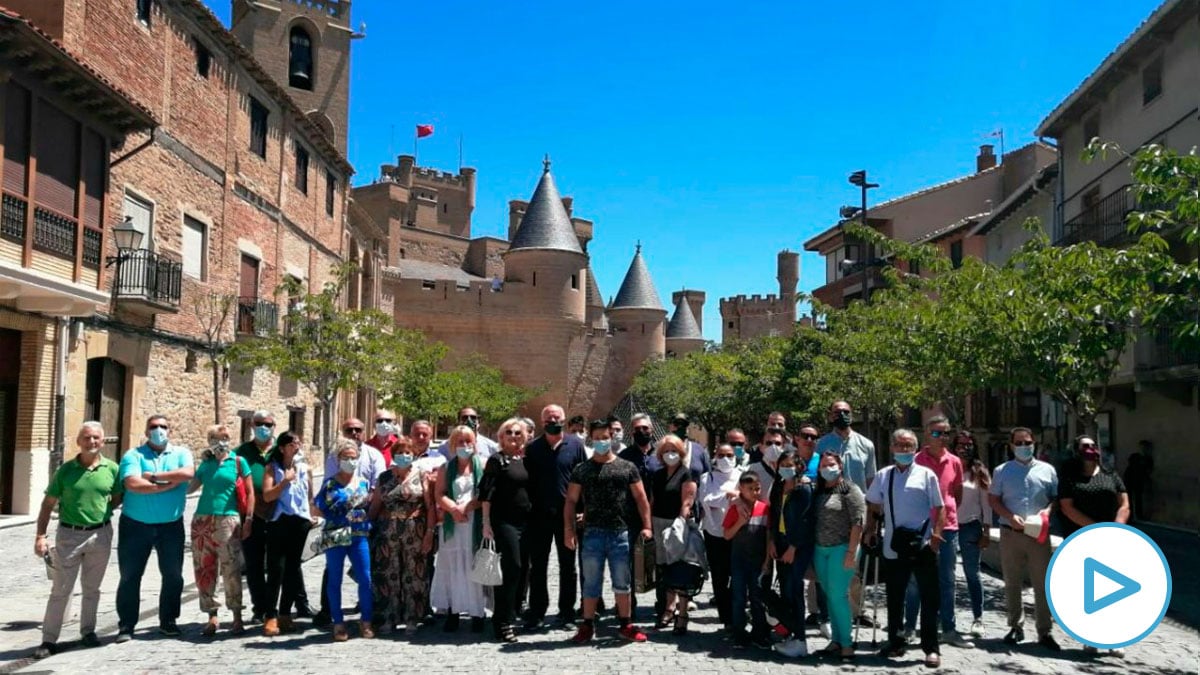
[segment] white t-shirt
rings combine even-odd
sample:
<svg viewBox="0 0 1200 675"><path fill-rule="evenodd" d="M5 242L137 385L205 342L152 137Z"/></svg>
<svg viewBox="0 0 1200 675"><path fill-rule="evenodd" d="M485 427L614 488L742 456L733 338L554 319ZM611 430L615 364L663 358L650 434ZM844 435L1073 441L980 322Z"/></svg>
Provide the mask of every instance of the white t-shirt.
<svg viewBox="0 0 1200 675"><path fill-rule="evenodd" d="M891 548L892 535L896 527L919 529L924 525L923 544L928 544L933 530L932 509L944 506L936 475L926 467L914 464L906 470L900 471L893 465L880 470L874 479L866 495L866 501L871 504L880 505L884 513L884 558L896 559L897 555ZM889 500L889 489L893 494ZM893 514L892 503L896 509Z"/></svg>

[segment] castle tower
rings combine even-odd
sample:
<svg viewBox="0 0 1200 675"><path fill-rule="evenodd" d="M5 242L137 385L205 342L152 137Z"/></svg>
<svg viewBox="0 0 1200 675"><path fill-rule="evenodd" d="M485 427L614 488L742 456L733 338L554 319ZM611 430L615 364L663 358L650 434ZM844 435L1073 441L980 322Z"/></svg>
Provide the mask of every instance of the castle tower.
<svg viewBox="0 0 1200 675"><path fill-rule="evenodd" d="M779 283L781 299L785 301L794 301L799 280L800 272L800 266L799 253L784 249L777 254L777 279Z"/></svg>
<svg viewBox="0 0 1200 675"><path fill-rule="evenodd" d="M350 44L355 35L350 28L351 0L232 0L232 32L266 70L326 133L340 151L346 155L350 74Z"/></svg>
<svg viewBox="0 0 1200 675"><path fill-rule="evenodd" d="M609 324L614 333L613 349L629 380L635 375L642 363L651 358L662 358L666 351L665 335L666 311L663 307L641 253L640 243L618 292L607 311Z"/></svg>
<svg viewBox="0 0 1200 675"><path fill-rule="evenodd" d="M696 324L702 328L703 326L703 311L706 298L706 293L700 290L686 289L682 289L672 294L672 305L677 307L681 299L686 299L691 311Z"/></svg>
<svg viewBox="0 0 1200 675"><path fill-rule="evenodd" d="M504 256L506 282L519 285L512 290L524 294L526 307L551 309L560 316L582 322L586 320L586 275L588 260L581 247L550 170L550 159L544 159L544 170Z"/></svg>
<svg viewBox="0 0 1200 675"><path fill-rule="evenodd" d="M705 343L702 332L693 315L690 302L685 298L677 293L676 298L676 309L666 329L665 338L665 344L668 356L681 357L689 353L703 350Z"/></svg>

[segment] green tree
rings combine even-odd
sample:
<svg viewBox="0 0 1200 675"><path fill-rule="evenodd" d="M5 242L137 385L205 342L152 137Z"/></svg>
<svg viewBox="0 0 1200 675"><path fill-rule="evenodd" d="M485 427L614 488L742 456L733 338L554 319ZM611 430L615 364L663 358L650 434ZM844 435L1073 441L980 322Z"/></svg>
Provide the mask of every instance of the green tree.
<svg viewBox="0 0 1200 675"><path fill-rule="evenodd" d="M453 369L439 369L436 364L447 352L443 344L436 343L422 352L422 366L411 370L403 376L402 393L397 394L398 388L385 386L384 400L406 416L426 418L438 425L444 420L455 420L460 409L467 405L474 406L483 421L493 425L513 415L526 402L541 393L544 389L529 390L506 382L500 369L488 363L483 355L476 353L468 356ZM440 354L430 367L429 359Z"/></svg>
<svg viewBox="0 0 1200 675"><path fill-rule="evenodd" d="M227 338L226 326L236 304L236 298L231 295L211 292L195 296L193 303L193 312L199 324L204 341L204 350L209 360L212 377L214 424L221 424L223 412L221 367L222 355L227 345Z"/></svg>
<svg viewBox="0 0 1200 675"><path fill-rule="evenodd" d="M379 310L347 310L342 308L342 299L349 279L355 268L350 264L335 265L333 278L317 293L306 293L298 280L288 276L278 291L290 298L299 298L285 315L284 329L234 343L227 348L224 356L228 364L243 371L261 367L303 384L321 404L321 419L324 438L318 440L327 449L332 443L333 402L340 391L377 386L390 363L403 362L406 343L394 328L392 318Z"/></svg>

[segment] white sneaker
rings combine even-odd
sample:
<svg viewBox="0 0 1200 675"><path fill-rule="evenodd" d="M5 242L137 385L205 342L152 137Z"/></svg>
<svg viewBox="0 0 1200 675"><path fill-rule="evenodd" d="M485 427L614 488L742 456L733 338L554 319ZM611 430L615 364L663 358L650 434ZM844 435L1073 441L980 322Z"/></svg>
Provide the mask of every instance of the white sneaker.
<svg viewBox="0 0 1200 675"><path fill-rule="evenodd" d="M693 612L698 611L698 607L696 603L693 601L689 601L688 604L688 608L689 612Z"/></svg>
<svg viewBox="0 0 1200 675"><path fill-rule="evenodd" d="M821 622L819 626L819 631L822 636L823 637L828 640L832 640L831 625L829 622Z"/></svg>
<svg viewBox="0 0 1200 675"><path fill-rule="evenodd" d="M975 619L972 624L969 633L974 638L982 638L984 635L984 627L981 619Z"/></svg>
<svg viewBox="0 0 1200 675"><path fill-rule="evenodd" d="M943 633L941 637L941 641L946 644L960 648L967 649L972 649L975 647L974 643L968 640L964 637L956 630L951 630Z"/></svg>
<svg viewBox="0 0 1200 675"><path fill-rule="evenodd" d="M784 642L778 643L773 646L774 650L780 654L792 658L798 658L808 656L808 650L806 640L797 638L793 638Z"/></svg>

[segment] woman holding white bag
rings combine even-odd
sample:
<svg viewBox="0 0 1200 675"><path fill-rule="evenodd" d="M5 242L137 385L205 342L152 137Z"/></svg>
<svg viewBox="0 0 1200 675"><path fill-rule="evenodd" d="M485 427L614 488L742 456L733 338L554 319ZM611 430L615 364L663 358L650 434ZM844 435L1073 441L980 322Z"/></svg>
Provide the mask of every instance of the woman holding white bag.
<svg viewBox="0 0 1200 675"><path fill-rule="evenodd" d="M459 624L459 615L464 612L472 618L471 631L478 633L484 629L485 596L483 587L471 579L474 557L483 539L483 520L477 512L480 504L478 496L485 464L475 455L476 433L467 425L453 428L448 444L454 451L455 459L444 467L437 486L437 501L444 515L439 530L440 541L430 595L430 602L437 612L445 615L443 630L447 632L457 631Z"/></svg>
<svg viewBox="0 0 1200 675"><path fill-rule="evenodd" d="M522 544L532 506L528 489L529 475L524 463L524 448L529 439L529 430L519 418L511 418L500 425L498 433L500 451L489 458L485 466L479 497L482 512L484 540L494 540L500 559L503 583L495 588L495 604L492 620L494 634L497 640L508 643L517 642L514 627L516 606L526 583L522 577L523 559L528 559L528 548Z"/></svg>

